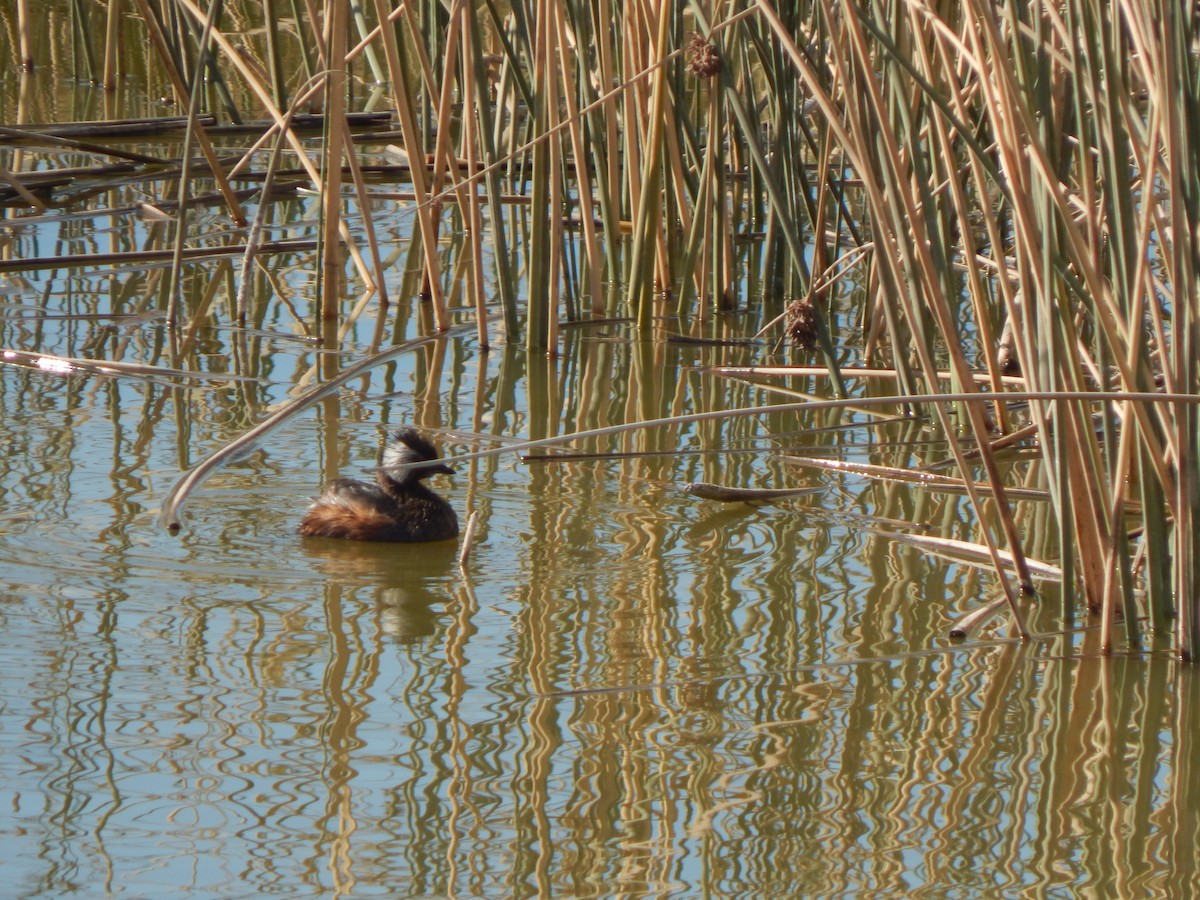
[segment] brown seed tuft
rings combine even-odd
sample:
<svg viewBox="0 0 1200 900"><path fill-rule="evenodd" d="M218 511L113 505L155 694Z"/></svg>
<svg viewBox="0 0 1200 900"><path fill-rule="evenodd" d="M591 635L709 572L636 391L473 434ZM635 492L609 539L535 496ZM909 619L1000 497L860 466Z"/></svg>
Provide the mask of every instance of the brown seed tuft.
<svg viewBox="0 0 1200 900"><path fill-rule="evenodd" d="M818 335L817 322L817 314L810 299L804 298L796 298L788 306L786 312L786 332L789 338L797 345L808 352L816 348Z"/></svg>
<svg viewBox="0 0 1200 900"><path fill-rule="evenodd" d="M687 70L698 78L712 78L720 74L722 70L722 61L714 44L698 34L694 34L687 44L685 51L688 60L686 66Z"/></svg>

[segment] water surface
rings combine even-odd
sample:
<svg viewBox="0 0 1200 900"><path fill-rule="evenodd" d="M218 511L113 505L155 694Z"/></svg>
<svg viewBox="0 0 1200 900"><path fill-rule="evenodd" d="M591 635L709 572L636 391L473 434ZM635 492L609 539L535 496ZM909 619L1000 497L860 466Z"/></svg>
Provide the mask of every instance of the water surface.
<svg viewBox="0 0 1200 900"><path fill-rule="evenodd" d="M768 318L767 303L701 324L665 320L652 336L615 322L570 327L554 361L500 343L485 354L473 338L447 338L402 355L341 388L209 478L186 505L186 528L171 536L159 520L164 497L186 471L348 362L429 331L407 267L411 209L380 213L394 302L385 315L372 300L336 355L319 349L313 253L272 256L256 276L248 329L234 328L227 263L189 265L183 291L186 326L172 335L162 317L162 268L104 265L0 272L0 348L34 355L0 359L0 802L0 877L12 896L822 896L1189 896L1200 892L1197 672L1142 647L1105 660L1086 614L1067 621L1054 584L1022 607L1038 639L1020 644L1003 612L964 643L947 637L952 623L998 596L994 576L879 537L879 527L978 541L977 519L961 496L789 465L780 452L910 466L945 456L939 436L920 420L880 424L865 411L786 413L661 427L566 445L594 457L523 463L514 452L464 459L437 485L480 530L462 572L458 545L370 546L298 539L293 528L323 480L369 471L388 426L415 423L451 457L592 428L795 398L707 371L710 364L799 361L771 345L681 345L664 339L670 329L712 338L749 336ZM161 226L124 212L142 188L127 184L71 209L80 216L0 223L5 258L25 260L162 246ZM703 501L681 490L695 480L744 487L820 487L820 492L756 506ZM1031 553L1055 561L1054 530L1045 503L1026 501L1017 513ZM310 234L316 213L304 200L277 205L273 237ZM143 364L189 376L69 369L60 357ZM238 237L217 210L194 210L190 226L211 242ZM1015 460L1013 479L1040 486L1036 463ZM828 396L822 380L792 379L789 389Z"/></svg>

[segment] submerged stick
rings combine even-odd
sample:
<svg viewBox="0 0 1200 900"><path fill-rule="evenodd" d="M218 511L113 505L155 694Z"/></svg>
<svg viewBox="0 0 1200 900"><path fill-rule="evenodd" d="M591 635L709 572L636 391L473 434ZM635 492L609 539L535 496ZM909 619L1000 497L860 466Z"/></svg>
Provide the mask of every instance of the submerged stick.
<svg viewBox="0 0 1200 900"><path fill-rule="evenodd" d="M148 165L166 165L170 162L162 158L73 139L46 132L23 131L6 125L0 127L0 137L5 139L4 143L46 144L58 146Z"/></svg>
<svg viewBox="0 0 1200 900"><path fill-rule="evenodd" d="M458 559L459 568L465 572L467 559L473 546L479 515L478 509L472 511L468 519L464 532L463 540Z"/></svg>
<svg viewBox="0 0 1200 900"><path fill-rule="evenodd" d="M0 135L13 141L28 140L45 137L69 138L73 136L102 137L142 138L161 135L165 132L182 130L188 121L186 116L118 119L110 121L85 121L38 124L19 124L7 125L0 129ZM215 115L206 113L199 116L198 121L206 127L217 124ZM152 160L161 161L151 157L147 157Z"/></svg>
<svg viewBox="0 0 1200 900"><path fill-rule="evenodd" d="M782 498L800 496L824 492L827 488L822 486L799 488L765 489L731 487L703 482L694 482L683 488L684 492L704 499L728 503L766 501Z"/></svg>

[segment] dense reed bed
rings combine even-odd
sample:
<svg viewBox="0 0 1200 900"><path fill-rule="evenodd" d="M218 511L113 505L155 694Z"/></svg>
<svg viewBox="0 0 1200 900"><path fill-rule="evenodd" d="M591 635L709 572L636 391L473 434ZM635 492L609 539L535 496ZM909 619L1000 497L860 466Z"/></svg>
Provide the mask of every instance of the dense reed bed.
<svg viewBox="0 0 1200 900"><path fill-rule="evenodd" d="M430 334L470 321L483 346L503 341L554 355L565 322L627 316L649 337L700 329L718 313L752 304L820 370L778 367L761 378L828 378L838 394L854 390L845 373L859 365L886 369L911 414L931 417L949 443L943 464L958 475L977 513L980 537L1020 630L1021 592L1033 589L1006 487L1011 443L1035 452L1031 465L1053 508L1064 577L1063 621L1086 607L1103 617L1103 648L1137 643L1146 629L1173 634L1175 651L1191 660L1200 652L1200 470L1197 274L1200 257L1200 60L1195 6L1138 2L927 5L909 1L579 3L566 0L327 3L138 0L73 6L64 24L74 75L112 87L136 70L148 95L170 96L182 116L182 152L168 159L124 154L125 166L176 168L169 228L176 262L162 288L162 309L183 336L193 307L179 301L185 260L196 252L186 213L202 177L226 208L243 264L212 290L236 292L243 318L256 255L280 249L262 215L247 223L237 179L253 169L261 195L302 182L320 191L320 319L313 327L329 350L388 280L372 211L396 198L359 159L363 143L388 144L412 206ZM48 207L24 161L64 146L106 165L120 148L34 129L3 132L9 203ZM3 24L26 66L38 67L34 11L21 2ZM250 148L235 157L215 151L212 136L231 126L251 130ZM323 129L318 153L300 135L315 120ZM352 234L344 219L352 205L363 225ZM388 112L383 124L353 114Z"/></svg>

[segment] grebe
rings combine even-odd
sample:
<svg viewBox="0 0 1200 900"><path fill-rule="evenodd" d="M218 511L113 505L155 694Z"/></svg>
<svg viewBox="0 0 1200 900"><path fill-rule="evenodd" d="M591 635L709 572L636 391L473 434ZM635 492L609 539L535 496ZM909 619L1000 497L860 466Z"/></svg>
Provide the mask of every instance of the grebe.
<svg viewBox="0 0 1200 900"><path fill-rule="evenodd" d="M444 463L416 467L412 465L439 459L437 449L413 428L405 427L393 433L383 453L376 484L350 479L339 479L332 481L306 512L298 528L300 535L365 541L426 542L451 539L459 533L456 513L446 500L422 484L423 479L436 474L453 474L454 470Z"/></svg>

